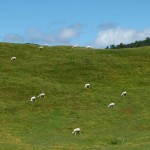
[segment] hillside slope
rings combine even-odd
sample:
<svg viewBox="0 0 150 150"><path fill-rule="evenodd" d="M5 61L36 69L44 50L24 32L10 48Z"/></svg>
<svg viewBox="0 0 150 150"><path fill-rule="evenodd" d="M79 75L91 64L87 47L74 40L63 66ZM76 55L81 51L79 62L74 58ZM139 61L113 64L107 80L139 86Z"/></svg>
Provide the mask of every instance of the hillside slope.
<svg viewBox="0 0 150 150"><path fill-rule="evenodd" d="M79 149L143 149L148 149L150 145L150 108L150 47L143 47L135 49L101 50L78 48L74 49L69 46L62 46L46 47L42 50L38 50L38 45L26 44L20 44L0 43L0 95L0 128L1 132L0 136L0 149ZM43 99L39 99L34 103L30 102L30 98L41 93L45 91L46 97ZM77 127L81 127L81 135L71 135L72 130ZM86 82L91 84L91 89L84 89L83 87ZM110 110L107 106L111 102L115 102L115 107ZM127 90L127 97L120 97L120 93ZM16 62L9 59L13 56L17 56ZM121 138L125 139L122 142Z"/></svg>

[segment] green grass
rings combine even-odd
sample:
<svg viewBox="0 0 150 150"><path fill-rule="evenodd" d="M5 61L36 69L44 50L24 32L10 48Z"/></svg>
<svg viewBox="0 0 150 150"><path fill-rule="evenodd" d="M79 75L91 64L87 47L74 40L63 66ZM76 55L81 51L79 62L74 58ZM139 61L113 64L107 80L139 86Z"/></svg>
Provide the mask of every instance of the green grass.
<svg viewBox="0 0 150 150"><path fill-rule="evenodd" d="M59 150L85 150L89 149L96 150L100 149L109 150L130 150L137 149L148 150L150 146L150 105L149 101L150 93L150 47L144 47L133 49L105 50L100 50L80 48L72 49L71 46L62 46L46 47L42 50L38 50L38 45L26 44L22 44L0 43L0 132L0 149L30 149L41 150L46 149ZM42 92L46 93L45 99L39 99L34 103L30 103L30 98L35 95L36 96ZM81 127L81 135L71 135L72 130L77 127ZM91 83L91 88L87 90L83 89L84 83ZM127 97L122 98L120 95L125 89L128 93ZM108 109L107 106L111 102L115 103L114 109ZM9 59L13 56L17 56L17 60L13 62ZM124 138L124 141L118 138Z"/></svg>

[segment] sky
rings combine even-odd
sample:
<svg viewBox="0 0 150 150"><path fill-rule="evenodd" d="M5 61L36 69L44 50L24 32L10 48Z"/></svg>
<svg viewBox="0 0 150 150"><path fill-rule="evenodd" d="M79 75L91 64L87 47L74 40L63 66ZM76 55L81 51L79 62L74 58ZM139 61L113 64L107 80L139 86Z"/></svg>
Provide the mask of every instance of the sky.
<svg viewBox="0 0 150 150"><path fill-rule="evenodd" d="M70 45L89 46L97 48L104 48L111 45L115 44L116 45L122 43L126 44L145 39L145 38L150 37L150 0L0 0L0 42L23 43L33 43L42 45L47 44L50 46L61 45Z"/></svg>

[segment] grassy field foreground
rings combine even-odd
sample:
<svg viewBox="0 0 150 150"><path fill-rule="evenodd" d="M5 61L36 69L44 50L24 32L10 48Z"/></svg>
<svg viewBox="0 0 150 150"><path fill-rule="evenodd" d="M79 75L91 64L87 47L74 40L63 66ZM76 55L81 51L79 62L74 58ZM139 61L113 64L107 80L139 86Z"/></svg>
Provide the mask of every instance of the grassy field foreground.
<svg viewBox="0 0 150 150"><path fill-rule="evenodd" d="M0 43L0 149L31 149L74 150L91 149L89 150L103 149L109 150L113 149L124 150L136 149L143 150L148 150L150 146L150 70L150 47L143 47L134 49L102 50L79 48L74 49L69 46L58 46L50 47L46 46L43 50L38 50L38 45L26 44L20 44ZM39 99L34 103L30 102L30 98L41 93L45 91L46 97L43 99ZM73 128L81 127L81 134L75 136L71 133ZM91 83L91 89L83 89L84 83ZM113 109L107 108L107 105L112 102L116 103ZM121 91L127 91L127 97L120 97ZM9 59L13 56L17 56L17 60L13 62Z"/></svg>

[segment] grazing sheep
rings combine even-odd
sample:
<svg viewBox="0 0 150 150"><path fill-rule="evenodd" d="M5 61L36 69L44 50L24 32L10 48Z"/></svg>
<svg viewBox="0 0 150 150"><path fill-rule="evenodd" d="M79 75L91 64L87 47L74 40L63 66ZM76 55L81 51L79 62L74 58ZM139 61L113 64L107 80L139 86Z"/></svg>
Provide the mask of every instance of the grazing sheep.
<svg viewBox="0 0 150 150"><path fill-rule="evenodd" d="M41 93L42 94L38 94L40 95L36 97L40 98L45 98L45 93Z"/></svg>
<svg viewBox="0 0 150 150"><path fill-rule="evenodd" d="M73 45L72 48L77 48L79 46L77 45Z"/></svg>
<svg viewBox="0 0 150 150"><path fill-rule="evenodd" d="M91 85L88 83L84 85L84 88L87 88L85 89L90 88Z"/></svg>
<svg viewBox="0 0 150 150"><path fill-rule="evenodd" d="M80 134L80 128L75 128L72 133L72 134L76 134L74 135L79 134Z"/></svg>
<svg viewBox="0 0 150 150"><path fill-rule="evenodd" d="M33 102L37 101L36 100L36 97L34 96L32 97L31 97L30 101Z"/></svg>
<svg viewBox="0 0 150 150"><path fill-rule="evenodd" d="M15 61L16 59L16 57L12 57L11 60L11 61Z"/></svg>
<svg viewBox="0 0 150 150"><path fill-rule="evenodd" d="M40 50L44 50L42 49L45 47L41 46L39 48Z"/></svg>
<svg viewBox="0 0 150 150"><path fill-rule="evenodd" d="M113 108L115 104L114 103L110 103L108 106L109 108Z"/></svg>
<svg viewBox="0 0 150 150"><path fill-rule="evenodd" d="M125 91L121 93L122 98L123 97L127 96L127 92Z"/></svg>

